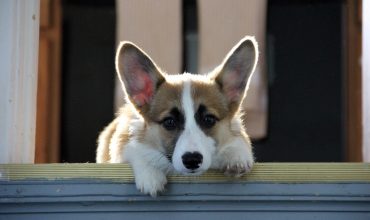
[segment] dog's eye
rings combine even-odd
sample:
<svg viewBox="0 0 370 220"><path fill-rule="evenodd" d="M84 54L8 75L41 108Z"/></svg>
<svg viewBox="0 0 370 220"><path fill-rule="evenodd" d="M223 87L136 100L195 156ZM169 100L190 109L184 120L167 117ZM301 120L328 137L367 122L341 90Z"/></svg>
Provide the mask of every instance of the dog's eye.
<svg viewBox="0 0 370 220"><path fill-rule="evenodd" d="M204 123L202 123L204 127L209 128L213 127L217 121L217 118L215 116L211 115L205 115L202 121Z"/></svg>
<svg viewBox="0 0 370 220"><path fill-rule="evenodd" d="M175 119L171 117L167 117L169 118L165 118L162 122L163 127L168 130L172 130L176 129L177 125Z"/></svg>

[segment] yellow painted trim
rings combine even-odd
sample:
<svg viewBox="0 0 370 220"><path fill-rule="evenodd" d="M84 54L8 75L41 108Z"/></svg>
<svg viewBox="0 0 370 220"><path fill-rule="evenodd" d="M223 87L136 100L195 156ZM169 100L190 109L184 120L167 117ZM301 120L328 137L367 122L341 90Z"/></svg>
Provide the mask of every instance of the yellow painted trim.
<svg viewBox="0 0 370 220"><path fill-rule="evenodd" d="M252 172L239 179L225 177L221 172L212 170L200 176L169 176L169 182L186 183L192 182L197 183L214 182L218 183L235 181L240 182L292 183L313 183L356 182L370 183L370 163L256 163ZM135 180L130 166L126 164L88 164L6 164L0 165L0 181L35 180L70 180L87 179L106 180L124 183L131 183Z"/></svg>

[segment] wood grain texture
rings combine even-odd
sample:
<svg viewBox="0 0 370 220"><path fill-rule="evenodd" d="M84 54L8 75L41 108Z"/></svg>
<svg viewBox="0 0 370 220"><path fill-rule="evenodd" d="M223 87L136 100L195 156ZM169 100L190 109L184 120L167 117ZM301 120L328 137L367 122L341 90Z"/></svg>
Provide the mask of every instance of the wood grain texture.
<svg viewBox="0 0 370 220"><path fill-rule="evenodd" d="M39 65L38 78L37 105L36 132L35 149L36 147L35 162L38 163L54 163L59 162L60 142L60 125L61 75L61 4L60 0L41 0L40 5L41 9L40 20L41 18L39 52Z"/></svg>
<svg viewBox="0 0 370 220"><path fill-rule="evenodd" d="M346 24L345 28L346 32L346 65L347 63L345 74L346 92L345 96L346 96L346 131L346 160L349 162L359 162L363 161L362 148L363 144L362 109L362 92L361 55L362 45L361 41L362 37L362 32L361 23L359 19L361 12L359 9L360 0L347 0L346 9Z"/></svg>
<svg viewBox="0 0 370 220"><path fill-rule="evenodd" d="M226 178L219 172L211 171L199 177L170 176L170 181L166 186L166 190L155 198L140 193L136 188L130 167L126 164L74 164L0 165L0 219L10 220L15 219L61 219L67 217L71 219L151 219L247 219L263 220L268 219L291 219L310 220L315 219L325 220L330 219L343 220L347 219L368 220L370 216L370 164L352 163L324 163L318 164L296 163L262 163L256 165L252 173L243 178L238 180Z"/></svg>
<svg viewBox="0 0 370 220"><path fill-rule="evenodd" d="M17 219L62 219L66 217L70 219L156 219L247 219L280 219L321 220L333 219L340 220L345 219L368 220L370 215L370 184L342 184L338 183L312 184L286 184L264 183L219 183L215 184L193 183L177 183L169 184L167 191L155 198L141 194L135 187L135 184L115 183L90 180L77 180L73 181L41 181L37 182L27 181L20 181L3 184L0 191L0 219L8 220Z"/></svg>
<svg viewBox="0 0 370 220"><path fill-rule="evenodd" d="M51 8L51 4L53 3L49 0L41 0L40 3L40 28L48 28L51 23L53 23L50 21L52 21L50 16L55 12L53 11L52 13Z"/></svg>
<svg viewBox="0 0 370 220"><path fill-rule="evenodd" d="M39 0L31 0L27 1L17 0L5 0L0 2L0 70L0 147L1 151L0 156L0 163L34 163L35 145L36 103L37 81L38 48L39 32Z"/></svg>
<svg viewBox="0 0 370 220"><path fill-rule="evenodd" d="M210 171L200 176L179 176L173 175L169 176L169 182L185 183L192 182L198 183L205 182L228 182L232 181L241 182L259 182L282 183L318 183L349 182L357 182L370 183L370 163L257 163L251 173L239 179L228 178L218 171ZM8 164L6 165L0 165L0 180L59 180L88 179L107 180L125 183L130 183L135 182L131 168L128 164L39 164L35 165L19 164Z"/></svg>

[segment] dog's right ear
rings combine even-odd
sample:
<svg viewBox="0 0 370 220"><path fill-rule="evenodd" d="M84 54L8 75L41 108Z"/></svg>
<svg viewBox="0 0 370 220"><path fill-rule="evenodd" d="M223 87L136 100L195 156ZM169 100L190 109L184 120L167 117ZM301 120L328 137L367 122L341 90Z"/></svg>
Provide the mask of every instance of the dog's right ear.
<svg viewBox="0 0 370 220"><path fill-rule="evenodd" d="M234 111L239 108L240 105L245 96L253 73L256 67L258 58L258 46L253 36L246 36L234 46L225 58L222 64L218 67L217 67L213 73L211 73L211 78L215 79L215 80L220 87L226 98L229 104L231 111Z"/></svg>
<svg viewBox="0 0 370 220"><path fill-rule="evenodd" d="M134 44L130 42L124 41L126 42L121 42L117 50L115 63L117 72L121 83L130 101L134 104L136 108L140 109L149 104L151 101L157 89L161 83L165 80L160 70L147 54Z"/></svg>

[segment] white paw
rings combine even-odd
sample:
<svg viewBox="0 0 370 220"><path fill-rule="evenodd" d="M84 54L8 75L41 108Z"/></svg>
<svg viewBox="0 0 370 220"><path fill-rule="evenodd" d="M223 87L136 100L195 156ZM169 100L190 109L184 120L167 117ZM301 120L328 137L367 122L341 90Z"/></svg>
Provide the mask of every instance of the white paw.
<svg viewBox="0 0 370 220"><path fill-rule="evenodd" d="M155 169L149 169L151 170L141 171L139 172L141 173L135 174L135 180L137 189L141 191L143 193L151 195L152 197L156 197L158 193L164 191L164 188L167 182L167 180L166 176L162 171Z"/></svg>
<svg viewBox="0 0 370 220"><path fill-rule="evenodd" d="M253 166L253 160L250 160L246 159L248 160L231 161L228 163L226 163L222 169L222 170L226 176L236 177L240 177L251 170Z"/></svg>
<svg viewBox="0 0 370 220"><path fill-rule="evenodd" d="M251 170L253 166L254 162L253 154L250 146L246 144L247 143L240 139L236 139L229 145L222 148L219 153L220 163L220 168L226 176L240 177Z"/></svg>

